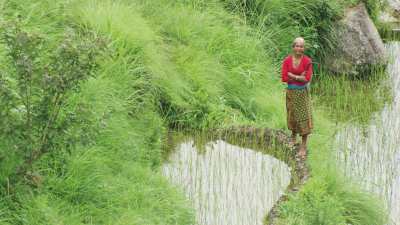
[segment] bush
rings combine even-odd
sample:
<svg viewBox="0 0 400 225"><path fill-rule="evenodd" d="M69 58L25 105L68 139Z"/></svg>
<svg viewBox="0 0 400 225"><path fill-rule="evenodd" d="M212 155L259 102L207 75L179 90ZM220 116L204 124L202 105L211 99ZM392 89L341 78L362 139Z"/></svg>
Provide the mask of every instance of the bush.
<svg viewBox="0 0 400 225"><path fill-rule="evenodd" d="M14 146L15 151L14 160L14 168L7 170L12 174L4 174L3 179L12 175L16 179L15 174L24 175L34 162L45 153L55 150L60 145L56 141L58 137L63 136L69 125L69 118L60 116L70 93L78 90L81 82L86 80L93 75L97 66L96 59L100 45L94 40L79 38L73 29L67 29L63 40L52 49L46 49L49 44L44 36L24 29L19 21L6 23L1 29L1 39L5 47L6 70L1 71L1 90L3 94L0 103L0 114L7 118L0 127L4 139L8 139Z"/></svg>

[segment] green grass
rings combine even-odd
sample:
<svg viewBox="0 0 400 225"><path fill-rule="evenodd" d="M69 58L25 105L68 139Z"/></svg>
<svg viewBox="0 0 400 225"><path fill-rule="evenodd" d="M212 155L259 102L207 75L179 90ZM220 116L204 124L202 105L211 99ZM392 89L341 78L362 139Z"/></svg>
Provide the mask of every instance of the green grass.
<svg viewBox="0 0 400 225"><path fill-rule="evenodd" d="M159 171L164 151L160 144L168 129L185 129L194 130L241 125L286 129L284 86L280 82L277 61L289 51L292 37L303 33L296 29L288 35L284 35L289 28L277 17L270 32L250 23L237 11L229 11L225 2L200 0L192 1L145 0L125 1L36 1L4 0L2 17L6 19L15 18L18 11L26 27L45 36L52 44L61 39L66 26L79 31L82 36L89 33L105 38L107 46L106 52L99 61L100 68L96 76L84 83L79 91L69 93L68 103L61 113L65 116L72 114L76 115L76 123L66 131L60 143L73 146L47 154L33 166L43 180L37 188L22 182L12 188L9 194L7 183L2 183L0 209L2 222L10 224L78 224L193 224L194 214L182 192L168 184ZM313 177L311 181L299 195L292 196L290 201L282 207L282 224L291 224L341 224L357 220L362 222L369 221L373 224L379 224L384 214L371 201L369 196L343 182L334 169L332 140L336 127L323 108L317 106L314 115L316 127L310 141L310 164ZM0 153L9 157L8 165L2 165L2 181L6 179L17 163L8 150L13 146L12 139L2 139ZM333 107L328 102L340 102L347 97L350 86L335 100L329 95L321 97L317 104ZM317 84L321 89L333 83L337 85L349 84L345 82L322 80ZM274 1L274 9L284 12L279 1ZM316 28L312 22L307 33L311 37ZM346 110L349 114L361 112L357 108ZM318 37L314 37L313 43L324 43Z"/></svg>
<svg viewBox="0 0 400 225"><path fill-rule="evenodd" d="M285 219L281 224L325 224L329 225L360 224L385 224L386 220L381 216L386 214L381 207L382 202L377 199L366 196L366 193L359 190L360 189L344 183L344 178L338 178L336 173L332 173L326 172L325 177L311 179L297 195L291 197L287 203L282 206L280 211Z"/></svg>
<svg viewBox="0 0 400 225"><path fill-rule="evenodd" d="M317 104L325 108L325 111L328 112L333 121L337 121L343 123L356 123L362 125L367 125L370 121L374 114L380 111L384 107L385 103L390 102L391 96L389 84L387 81L387 74L385 70L379 69L366 76L364 79L354 78L344 75L328 75L327 72L318 74L315 78L312 88Z"/></svg>

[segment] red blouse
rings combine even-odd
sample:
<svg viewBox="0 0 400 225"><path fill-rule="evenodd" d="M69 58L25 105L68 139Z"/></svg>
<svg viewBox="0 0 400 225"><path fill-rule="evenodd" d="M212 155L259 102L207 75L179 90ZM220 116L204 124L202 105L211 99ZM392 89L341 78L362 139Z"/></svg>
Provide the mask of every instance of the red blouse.
<svg viewBox="0 0 400 225"><path fill-rule="evenodd" d="M304 85L310 81L312 77L313 72L312 61L308 56L303 55L299 64L297 67L294 67L293 62L293 57L290 55L285 58L282 64L282 82L285 82L289 84L300 85L298 86ZM290 72L296 75L300 75L305 71L306 71L305 76L305 80L306 78L307 82L296 81L290 80L292 81L289 81L288 72Z"/></svg>

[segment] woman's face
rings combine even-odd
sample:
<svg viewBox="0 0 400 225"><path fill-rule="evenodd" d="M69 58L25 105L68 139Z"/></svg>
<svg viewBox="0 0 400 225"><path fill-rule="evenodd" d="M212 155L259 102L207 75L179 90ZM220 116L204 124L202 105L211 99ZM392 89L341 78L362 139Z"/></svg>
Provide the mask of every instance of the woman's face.
<svg viewBox="0 0 400 225"><path fill-rule="evenodd" d="M302 55L304 52L304 42L296 42L293 47L293 50L294 54L298 55Z"/></svg>

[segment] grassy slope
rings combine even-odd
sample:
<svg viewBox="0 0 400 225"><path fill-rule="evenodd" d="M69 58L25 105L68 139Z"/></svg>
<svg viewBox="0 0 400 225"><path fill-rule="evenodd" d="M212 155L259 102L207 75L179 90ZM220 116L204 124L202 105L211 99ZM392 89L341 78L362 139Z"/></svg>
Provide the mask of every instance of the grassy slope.
<svg viewBox="0 0 400 225"><path fill-rule="evenodd" d="M161 141L168 127L201 129L213 126L226 126L242 124L249 124L274 128L285 128L284 93L278 77L277 69L264 47L262 35L242 23L240 18L227 12L219 3L211 1L178 1L174 3L166 0L142 1L88 1L84 3L67 5L67 12L57 3L45 0L26 3L22 6L22 1L12 0L16 5L24 9L23 17L36 29L55 38L63 32L63 27L72 24L108 37L110 51L102 60L98 76L85 83L80 92L71 95L67 111L79 111L81 106L85 105L84 117L89 123L72 131L90 136L90 144L81 143L70 155L66 153L45 157L35 167L45 177L43 185L33 191L23 185L13 198L1 200L3 223L17 224L193 224L193 214L180 193L169 186L159 172L161 160ZM301 193L282 208L284 219L283 224L344 224L345 220L360 217L358 224L379 224L375 206L369 200L341 183L332 166L330 141L335 128L322 111L317 109L315 113L316 127L310 143L310 163L314 177ZM4 8L12 13L13 8Z"/></svg>

